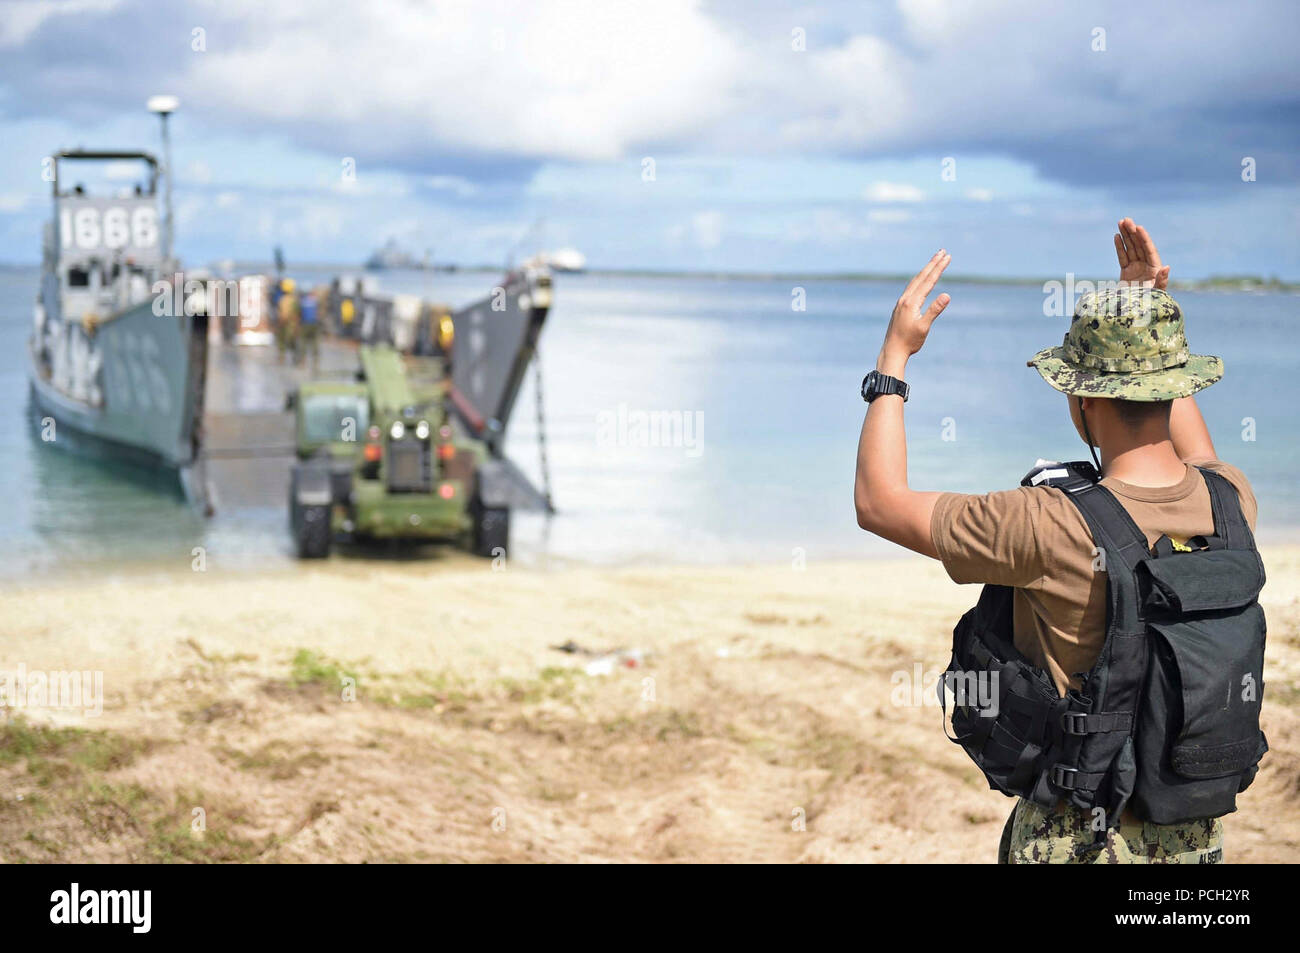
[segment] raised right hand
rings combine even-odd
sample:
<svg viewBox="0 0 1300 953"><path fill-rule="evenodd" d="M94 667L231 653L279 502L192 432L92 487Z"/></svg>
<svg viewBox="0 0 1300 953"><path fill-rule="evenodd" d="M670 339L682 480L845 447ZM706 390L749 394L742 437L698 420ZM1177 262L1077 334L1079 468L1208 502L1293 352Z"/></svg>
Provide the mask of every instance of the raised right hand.
<svg viewBox="0 0 1300 953"><path fill-rule="evenodd" d="M1162 290L1166 289L1170 270L1169 266L1163 265L1155 245L1145 228L1136 224L1131 218L1123 218L1118 223L1119 231L1113 236L1120 268L1120 281L1139 283Z"/></svg>

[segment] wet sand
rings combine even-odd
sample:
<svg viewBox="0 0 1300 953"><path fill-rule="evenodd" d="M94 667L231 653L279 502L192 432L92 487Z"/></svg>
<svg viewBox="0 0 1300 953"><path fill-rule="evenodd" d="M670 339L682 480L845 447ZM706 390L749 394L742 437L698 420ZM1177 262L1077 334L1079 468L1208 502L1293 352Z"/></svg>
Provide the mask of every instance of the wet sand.
<svg viewBox="0 0 1300 953"><path fill-rule="evenodd" d="M6 669L103 671L103 713L8 710L0 752L0 856L9 861L219 860L224 861L724 861L991 862L1011 800L989 790L960 750L945 740L930 688L946 661L952 623L977 595L977 587L955 587L937 564L920 558L791 566L542 571L504 568L447 551L433 560L399 561L336 557L325 564L264 574L224 570L121 571L99 580L0 589ZM1227 861L1300 861L1300 546L1266 547L1269 635L1265 723L1271 746L1259 778L1227 822Z"/></svg>

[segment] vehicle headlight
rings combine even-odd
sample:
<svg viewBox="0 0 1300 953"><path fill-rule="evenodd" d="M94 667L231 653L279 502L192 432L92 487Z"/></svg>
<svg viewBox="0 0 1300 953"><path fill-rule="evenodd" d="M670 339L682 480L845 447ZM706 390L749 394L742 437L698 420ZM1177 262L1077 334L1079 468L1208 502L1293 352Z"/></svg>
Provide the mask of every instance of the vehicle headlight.
<svg viewBox="0 0 1300 953"><path fill-rule="evenodd" d="M417 425L415 430L417 438L421 440L427 440L430 433L430 428L428 422L422 419Z"/></svg>
<svg viewBox="0 0 1300 953"><path fill-rule="evenodd" d="M405 433L405 427L402 421L397 420L392 423L390 431L390 435L393 440L401 440Z"/></svg>

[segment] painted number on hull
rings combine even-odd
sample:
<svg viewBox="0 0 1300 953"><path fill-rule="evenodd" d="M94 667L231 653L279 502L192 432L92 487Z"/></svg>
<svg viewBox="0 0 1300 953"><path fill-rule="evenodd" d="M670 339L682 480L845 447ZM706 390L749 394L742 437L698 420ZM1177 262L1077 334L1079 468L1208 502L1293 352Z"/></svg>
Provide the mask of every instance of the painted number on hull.
<svg viewBox="0 0 1300 953"><path fill-rule="evenodd" d="M157 213L153 207L141 205L132 208L123 206L64 208L61 213L60 228L63 248L87 251L103 248L113 250L130 247L140 249L156 246L158 239Z"/></svg>

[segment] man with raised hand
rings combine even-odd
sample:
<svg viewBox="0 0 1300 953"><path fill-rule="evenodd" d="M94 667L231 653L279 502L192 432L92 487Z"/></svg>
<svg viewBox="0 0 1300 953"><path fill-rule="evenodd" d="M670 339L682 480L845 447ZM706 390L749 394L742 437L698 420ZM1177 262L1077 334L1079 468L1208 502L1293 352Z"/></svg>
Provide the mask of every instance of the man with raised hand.
<svg viewBox="0 0 1300 953"><path fill-rule="evenodd" d="M995 788L1021 795L1004 831L999 862L1218 862L1222 856L1223 826L1219 816L1194 816L1172 824L1140 819L1133 811L1132 777L1156 768L1139 763L1145 749L1133 740L1136 702L1122 712L1081 715L1084 681L1098 664L1111 622L1106 569L1099 564L1093 521L1066 491L1101 486L1123 508L1114 515L1133 528L1144 558L1160 551L1192 551L1216 536L1216 513L1239 513L1253 532L1257 503L1243 473L1220 461L1192 394L1222 378L1221 360L1189 353L1180 308L1166 292L1169 273L1146 230L1126 217L1114 238L1120 269L1120 287L1082 296L1063 345L1039 352L1029 362L1053 388L1067 395L1069 415L1098 465L1034 470L1017 489L980 495L915 491L908 486L904 421L907 361L922 348L935 321L951 301L944 293L925 303L952 258L940 249L898 298L875 367L861 387L869 406L860 436L854 497L861 528L942 562L953 581L1003 587L1009 607L997 620L1028 676L1050 699L1029 699L1051 716L1036 715L1041 747L1055 753L1070 745L1072 730L1130 735L1104 773L1044 762L1039 746L993 731L993 742L1013 749L1007 772L996 777L972 754ZM1246 785L1265 746L1261 734L1236 744ZM972 734L988 734L993 719L971 718ZM1113 679L1120 663L1106 655ZM1258 652L1262 668L1262 615Z"/></svg>

